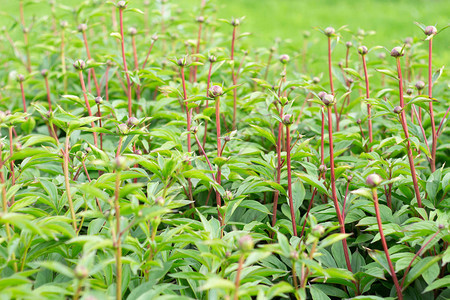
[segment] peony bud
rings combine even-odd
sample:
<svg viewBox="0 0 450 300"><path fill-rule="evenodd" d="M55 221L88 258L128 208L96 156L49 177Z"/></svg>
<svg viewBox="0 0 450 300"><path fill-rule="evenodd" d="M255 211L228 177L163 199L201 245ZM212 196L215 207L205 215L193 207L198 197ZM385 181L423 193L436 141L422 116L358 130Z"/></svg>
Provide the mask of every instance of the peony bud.
<svg viewBox="0 0 450 300"><path fill-rule="evenodd" d="M127 125L128 124L122 123L118 125L118 128L119 134L125 135L126 134L129 132L129 129Z"/></svg>
<svg viewBox="0 0 450 300"><path fill-rule="evenodd" d="M206 19L202 16L200 16L196 18L196 21L199 23L203 23L205 20Z"/></svg>
<svg viewBox="0 0 450 300"><path fill-rule="evenodd" d="M322 99L322 103L323 101L324 105L329 106L334 104L335 103L335 99L333 95L329 94L326 94Z"/></svg>
<svg viewBox="0 0 450 300"><path fill-rule="evenodd" d="M345 44L347 48L351 48L353 45L351 41L347 41L349 42L345 42L347 43Z"/></svg>
<svg viewBox="0 0 450 300"><path fill-rule="evenodd" d="M424 31L424 33L428 36L434 35L437 34L437 30L435 26L427 26Z"/></svg>
<svg viewBox="0 0 450 300"><path fill-rule="evenodd" d="M73 67L77 70L84 70L86 66L86 65L85 61L84 61L80 59L76 61L75 61L73 65Z"/></svg>
<svg viewBox="0 0 450 300"><path fill-rule="evenodd" d="M217 59L214 55L210 55L208 58L209 62L213 63L217 61Z"/></svg>
<svg viewBox="0 0 450 300"><path fill-rule="evenodd" d="M374 173L369 175L366 180L366 183L368 186L373 188L378 186L382 181L382 179L378 174Z"/></svg>
<svg viewBox="0 0 450 300"><path fill-rule="evenodd" d="M313 76L312 81L314 84L318 84L320 82L320 78L318 77L314 77Z"/></svg>
<svg viewBox="0 0 450 300"><path fill-rule="evenodd" d="M332 27L328 27L324 29L324 32L326 36L330 37L335 34L335 29Z"/></svg>
<svg viewBox="0 0 450 300"><path fill-rule="evenodd" d="M239 246L241 250L245 252L250 251L254 248L254 242L251 236L249 235L243 235L239 240Z"/></svg>
<svg viewBox="0 0 450 300"><path fill-rule="evenodd" d="M48 69L43 69L42 71L41 69L41 74L44 78L48 76Z"/></svg>
<svg viewBox="0 0 450 300"><path fill-rule="evenodd" d="M129 119L128 117L127 124L130 128L137 126L139 124L139 120L135 117L130 117Z"/></svg>
<svg viewBox="0 0 450 300"><path fill-rule="evenodd" d="M290 55L285 54L281 55L279 59L282 64L287 64L285 63L289 62L290 58L289 56Z"/></svg>
<svg viewBox="0 0 450 300"><path fill-rule="evenodd" d="M117 7L120 9L125 9L127 6L126 1L118 1L117 3Z"/></svg>
<svg viewBox="0 0 450 300"><path fill-rule="evenodd" d="M132 36L136 35L137 33L137 29L134 27L130 27L128 31L128 33Z"/></svg>
<svg viewBox="0 0 450 300"><path fill-rule="evenodd" d="M95 102L98 106L99 105L103 103L103 98L99 96L95 98Z"/></svg>
<svg viewBox="0 0 450 300"><path fill-rule="evenodd" d="M79 25L78 24L77 30L80 32L85 32L87 29L87 24L83 23Z"/></svg>
<svg viewBox="0 0 450 300"><path fill-rule="evenodd" d="M399 114L402 112L402 107L400 106L396 106L393 111L394 113Z"/></svg>
<svg viewBox="0 0 450 300"><path fill-rule="evenodd" d="M395 47L391 50L390 55L393 57L400 57L404 55L402 47Z"/></svg>
<svg viewBox="0 0 450 300"><path fill-rule="evenodd" d="M362 46L358 47L358 53L361 55L366 55L368 52L368 48L365 46Z"/></svg>
<svg viewBox="0 0 450 300"><path fill-rule="evenodd" d="M423 81L420 80L416 82L415 86L418 91L421 91L423 88L424 90L425 84Z"/></svg>
<svg viewBox="0 0 450 300"><path fill-rule="evenodd" d="M209 90L209 96L213 98L216 98L222 95L223 94L223 90L221 86L217 85L213 85Z"/></svg>

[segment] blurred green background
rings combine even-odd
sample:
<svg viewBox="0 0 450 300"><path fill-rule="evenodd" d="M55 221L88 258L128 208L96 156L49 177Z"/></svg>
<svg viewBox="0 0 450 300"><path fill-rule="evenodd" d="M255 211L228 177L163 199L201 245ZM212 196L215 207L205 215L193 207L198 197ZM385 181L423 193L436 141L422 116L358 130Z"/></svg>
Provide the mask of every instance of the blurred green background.
<svg viewBox="0 0 450 300"><path fill-rule="evenodd" d="M446 0L284 0L214 0L219 6L218 18L226 18L246 16L245 20L240 28L241 32L249 32L253 34L244 42L249 45L271 47L275 38L290 39L292 47L301 47L303 43L303 31L308 30L312 32L312 39L325 38L312 28L316 26L323 27L331 26L338 28L346 24L353 33L360 29L367 31L373 30L377 33L366 38L364 42L369 48L378 45L383 45L389 49L400 44L407 37L424 38L422 32L413 22L417 21L429 25L437 25L438 29L449 24L450 8L450 1ZM450 57L450 29L439 34L434 43L436 53L434 57L436 64L447 64ZM41 16L48 12L48 0L36 0L41 4L31 4L26 7L26 14ZM19 0L1 0L3 12L19 15ZM172 3L189 11L191 7L200 5L201 0L171 0L167 2ZM63 5L70 6L82 2L74 0L54 0ZM130 6L139 7L143 0L130 0ZM11 21L7 18L0 18L0 25L5 25Z"/></svg>

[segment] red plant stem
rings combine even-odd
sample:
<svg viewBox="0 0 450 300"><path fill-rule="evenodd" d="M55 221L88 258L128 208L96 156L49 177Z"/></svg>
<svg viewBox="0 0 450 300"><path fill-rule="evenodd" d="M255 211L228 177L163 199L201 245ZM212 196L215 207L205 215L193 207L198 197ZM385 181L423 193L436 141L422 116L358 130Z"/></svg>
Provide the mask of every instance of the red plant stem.
<svg viewBox="0 0 450 300"><path fill-rule="evenodd" d="M152 41L152 42L147 53L146 58L143 64L141 69L144 69L147 63L153 47L155 42L156 41Z"/></svg>
<svg viewBox="0 0 450 300"><path fill-rule="evenodd" d="M374 202L374 207L375 209L377 222L382 245L384 250L389 267L392 278L397 291L398 296L397 294L399 300L403 300L403 296L402 291L400 286L391 260L389 255L389 251L384 234L380 214L378 199L377 191L375 187L372 191Z"/></svg>
<svg viewBox="0 0 450 300"><path fill-rule="evenodd" d="M334 86L333 84L332 67L331 48L331 37L328 37L328 69L329 73L330 89L332 95L335 96ZM337 107L335 102L334 106L336 121L336 130L339 131L339 117Z"/></svg>
<svg viewBox="0 0 450 300"><path fill-rule="evenodd" d="M336 185L335 171L334 162L333 137L332 120L332 113L331 106L327 106L328 116L329 141L330 151L330 166L331 178L332 196L336 212L340 226L340 230L342 234L345 234L345 225L344 220L340 211L338 199L337 200ZM347 243L346 238L342 240L344 254L348 270L352 273L352 269L349 257Z"/></svg>
<svg viewBox="0 0 450 300"><path fill-rule="evenodd" d="M137 52L135 36L133 34L132 39L132 45L134 61L134 69L135 71L139 70L139 66ZM140 100L140 85L137 85L136 90L136 96L137 100Z"/></svg>
<svg viewBox="0 0 450 300"><path fill-rule="evenodd" d="M321 133L321 165L325 164L324 163L324 140L325 122L325 115L323 107L321 108L322 116Z"/></svg>
<svg viewBox="0 0 450 300"><path fill-rule="evenodd" d="M75 212L72 199L70 190L69 173L69 162L70 158L69 147L70 136L66 135L65 145L64 156L64 173L65 179L66 193L70 211L72 220L72 224L75 231L76 233L77 231L77 224Z"/></svg>
<svg viewBox="0 0 450 300"><path fill-rule="evenodd" d="M294 207L293 201L292 188L291 167L291 160L290 151L291 153L290 146L290 130L289 126L286 126L286 139L287 145L286 149L287 157L287 165L288 185L288 189L289 199L291 218L293 228L293 232L294 236L297 236L297 232Z"/></svg>
<svg viewBox="0 0 450 300"><path fill-rule="evenodd" d="M216 97L215 100L215 107L216 125L216 129L217 151L217 157L221 157L221 138L220 140L221 134L220 113L220 97ZM216 181L220 186L221 182L221 170L219 166L218 168L216 177ZM216 199L218 208L221 207L221 198L220 194L218 190L216 190ZM222 226L224 220L219 210L219 218Z"/></svg>
<svg viewBox="0 0 450 300"><path fill-rule="evenodd" d="M94 82L96 89L97 96L100 96L101 94L100 86L99 85L96 76L95 70L96 69L92 68L90 69L90 73L94 81ZM89 49L88 43L87 36L85 31L83 31L83 38L85 46L88 59L91 60L92 58Z"/></svg>
<svg viewBox="0 0 450 300"><path fill-rule="evenodd" d="M435 173L436 165L436 161L437 139L437 134L435 126L435 121L433 107L433 103L432 101L429 102L430 118L432 129L432 141L431 158L430 163L431 171ZM430 99L431 100L432 100L432 84L433 86L432 77L432 44L433 38L429 39L429 46L428 69L428 95Z"/></svg>
<svg viewBox="0 0 450 300"><path fill-rule="evenodd" d="M123 9L119 8L120 31L121 37L121 43L122 57L125 75L126 75L127 83L127 87L128 107L128 112L130 118L132 115L132 109L131 88L131 82L128 70L125 53L124 37L123 18Z"/></svg>
<svg viewBox="0 0 450 300"><path fill-rule="evenodd" d="M422 208L422 204L418 185L417 176L414 163L413 156L411 148L411 142L410 142L408 129L406 121L406 117L404 109L401 110L400 120L404 131L407 144L407 151L413 183L417 201L418 207ZM400 105L403 109L404 106L403 89L403 82L401 68L400 59L398 56L397 61L397 68L399 79L399 85Z"/></svg>
<svg viewBox="0 0 450 300"><path fill-rule="evenodd" d="M283 130L283 125L280 121L278 125L277 147L277 175L276 179L278 184L280 183L281 175L282 162L281 159L281 147L282 141L281 134ZM272 223L272 227L274 227L276 223L277 209L279 196L279 192L280 191L276 190L274 195L273 208ZM282 118L283 114L283 106L281 106L280 111L280 118Z"/></svg>
<svg viewBox="0 0 450 300"><path fill-rule="evenodd" d="M213 168L207 155L198 138L196 134L194 134L195 139L199 148L206 160L211 171L213 171ZM215 182L216 180L215 176L213 173L212 176Z"/></svg>
<svg viewBox="0 0 450 300"><path fill-rule="evenodd" d="M367 101L370 97L369 81L367 67L365 55L361 55L362 59L364 71L366 88L366 99ZM368 120L369 142L370 143L374 142L373 141L372 126L371 107L370 103L367 104ZM373 151L373 147L371 145L370 150L371 151Z"/></svg>
<svg viewBox="0 0 450 300"><path fill-rule="evenodd" d="M27 108L26 103L24 90L23 83L24 82L20 81L20 86L22 98L23 107L24 113L27 113Z"/></svg>
<svg viewBox="0 0 450 300"><path fill-rule="evenodd" d="M121 152L123 140L123 138L121 135L119 139L119 143L116 153L116 158L119 157L119 156Z"/></svg>
<svg viewBox="0 0 450 300"><path fill-rule="evenodd" d="M80 69L79 74L80 81L82 88L83 94L88 113L91 118L93 116L89 102L85 85L82 71ZM94 142L95 147L98 147L97 142L97 133L95 132L93 132ZM93 122L91 122L91 127L94 128L95 128L95 123Z"/></svg>
<svg viewBox="0 0 450 300"><path fill-rule="evenodd" d="M235 281L235 289L234 300L238 300L239 298L238 289L239 291L240 281L240 275L243 268L244 263L245 259L244 254L241 254L240 258L239 258L237 271Z"/></svg>
<svg viewBox="0 0 450 300"><path fill-rule="evenodd" d="M304 233L308 217L314 201L314 198L317 192L317 188L314 188L311 199L308 206L307 212L305 216L305 219L303 224L301 233L299 237L302 238ZM320 179L320 176L319 177Z"/></svg>
<svg viewBox="0 0 450 300"><path fill-rule="evenodd" d="M235 71L234 62L234 53L236 34L236 26L234 26L233 29L232 39L231 52L231 56L230 58L232 62L233 60L232 71L232 75L233 85L236 85L237 83ZM233 116L232 127L234 131L236 128L236 121L237 101L237 92L235 87L233 90Z"/></svg>
<svg viewBox="0 0 450 300"><path fill-rule="evenodd" d="M52 106L50 94L49 84L47 76L44 77L46 90L48 103L50 113L52 110Z"/></svg>
<svg viewBox="0 0 450 300"><path fill-rule="evenodd" d="M420 116L418 114L414 104L412 104L412 112L415 114L418 121L419 125L420 128L426 145L429 152L431 153L431 152L428 145L426 136L421 120Z"/></svg>
<svg viewBox="0 0 450 300"><path fill-rule="evenodd" d="M13 128L11 125L8 129L9 133L10 151L10 156L14 155L13 154ZM14 162L12 159L10 163L11 171L11 183L13 187L15 184L16 179L15 177ZM14 204L15 200L14 194L11 198L11 204Z"/></svg>
<svg viewBox="0 0 450 300"><path fill-rule="evenodd" d="M102 123L101 119L102 115L101 113L100 104L98 104L97 107L98 111L97 109L97 115L99 118L99 127L102 128ZM100 149L103 150L103 133L98 134L100 135Z"/></svg>
<svg viewBox="0 0 450 300"><path fill-rule="evenodd" d="M211 80L211 74L212 70L213 62L210 62L210 64L208 73L207 86L207 90L206 95L208 98L209 94L208 96ZM208 122L209 121L205 120L205 125L203 141L203 148L205 147L207 135L207 130ZM206 103L206 108L210 107L209 106L209 101L207 98Z"/></svg>
<svg viewBox="0 0 450 300"><path fill-rule="evenodd" d="M199 22L199 27L197 40L196 51L195 53L198 54L200 50L200 45L202 29L202 24L203 23ZM194 75L193 79L195 83L197 80L197 71L198 65L194 66ZM199 59L199 58L197 56L196 61L197 63Z"/></svg>
<svg viewBox="0 0 450 300"><path fill-rule="evenodd" d="M345 222L346 212L345 214L346 202L347 198L349 189L350 181L351 180L347 180L347 184L344 198L342 212L342 217Z"/></svg>
<svg viewBox="0 0 450 300"><path fill-rule="evenodd" d="M410 262L403 276L403 278L401 284L402 289L403 289L404 283L408 273L412 265L415 260L421 253L425 248L440 232L440 230L438 230L426 243L422 245L418 252L417 252L413 258Z"/></svg>

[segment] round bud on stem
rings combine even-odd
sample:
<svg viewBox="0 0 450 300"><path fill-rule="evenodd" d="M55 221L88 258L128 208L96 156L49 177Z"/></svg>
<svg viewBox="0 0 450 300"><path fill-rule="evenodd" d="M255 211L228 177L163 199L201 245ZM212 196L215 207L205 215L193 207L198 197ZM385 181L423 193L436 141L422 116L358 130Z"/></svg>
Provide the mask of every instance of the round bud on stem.
<svg viewBox="0 0 450 300"><path fill-rule="evenodd" d="M113 166L114 166L114 169L119 170L123 170L127 167L126 162L126 158L122 156L119 156L115 158Z"/></svg>
<svg viewBox="0 0 450 300"><path fill-rule="evenodd" d="M87 278L89 275L89 273L86 267L81 265L77 265L74 271L74 272L77 279L81 280Z"/></svg>
<svg viewBox="0 0 450 300"><path fill-rule="evenodd" d="M77 70L84 70L86 66L86 64L84 60L78 59L80 60L78 60L74 62L73 67Z"/></svg>
<svg viewBox="0 0 450 300"><path fill-rule="evenodd" d="M155 200L156 204L158 204L160 206L164 206L165 202L165 200L162 196L158 196Z"/></svg>
<svg viewBox="0 0 450 300"><path fill-rule="evenodd" d="M128 31L131 36L133 36L137 34L137 29L134 27L130 27Z"/></svg>
<svg viewBox="0 0 450 300"><path fill-rule="evenodd" d="M199 23L203 23L205 20L206 19L202 16L200 16L196 18L196 21Z"/></svg>
<svg viewBox="0 0 450 300"><path fill-rule="evenodd" d="M425 84L423 81L420 80L416 82L415 86L418 91L421 91L423 88L424 90Z"/></svg>
<svg viewBox="0 0 450 300"><path fill-rule="evenodd" d="M151 37L151 40L154 42L158 40L159 36L157 34L153 34Z"/></svg>
<svg viewBox="0 0 450 300"><path fill-rule="evenodd" d="M215 98L219 97L223 94L223 90L221 86L217 85L213 85L209 90L209 95L210 97Z"/></svg>
<svg viewBox="0 0 450 300"><path fill-rule="evenodd" d="M400 57L404 55L402 47L395 47L391 50L390 55L393 57Z"/></svg>
<svg viewBox="0 0 450 300"><path fill-rule="evenodd" d="M240 250L244 251L245 252L251 251L254 247L254 242L251 236L249 235L243 235L239 240L239 244Z"/></svg>
<svg viewBox="0 0 450 300"><path fill-rule="evenodd" d="M362 121L361 119L357 119L356 123L359 125L363 122Z"/></svg>
<svg viewBox="0 0 450 300"><path fill-rule="evenodd" d="M428 26L427 26L424 31L424 33L428 36L434 35L437 34L437 30L435 26L430 26L432 25Z"/></svg>
<svg viewBox="0 0 450 300"><path fill-rule="evenodd" d="M326 94L322 99L322 103L323 101L324 105L329 106L334 104L335 103L335 99L333 95L329 94Z"/></svg>
<svg viewBox="0 0 450 300"><path fill-rule="evenodd" d="M83 23L79 25L78 24L77 30L80 32L85 32L87 29L87 24Z"/></svg>
<svg viewBox="0 0 450 300"><path fill-rule="evenodd" d="M393 111L394 113L399 114L402 112L402 107L400 106L396 106Z"/></svg>
<svg viewBox="0 0 450 300"><path fill-rule="evenodd" d="M17 82L24 82L25 80L25 76L22 74L18 74L16 78Z"/></svg>
<svg viewBox="0 0 450 300"><path fill-rule="evenodd" d="M366 179L366 185L373 188L377 187L382 181L382 179L378 174L374 173L375 174L370 174Z"/></svg>
<svg viewBox="0 0 450 300"><path fill-rule="evenodd" d="M142 155L142 151L140 149L136 149L134 152L134 154L138 155Z"/></svg>
<svg viewBox="0 0 450 300"><path fill-rule="evenodd" d="M321 225L319 224L313 227L311 232L315 237L319 237L323 235L325 232L325 228Z"/></svg>
<svg viewBox="0 0 450 300"><path fill-rule="evenodd" d="M231 24L232 26L236 27L240 25L240 20L238 19L232 19Z"/></svg>
<svg viewBox="0 0 450 300"><path fill-rule="evenodd" d="M234 197L233 193L231 191L227 190L225 191L224 200L227 201L231 201Z"/></svg>
<svg viewBox="0 0 450 300"><path fill-rule="evenodd" d="M191 128L191 132L194 134L198 134L197 133L199 129L198 126L195 126Z"/></svg>
<svg viewBox="0 0 450 300"><path fill-rule="evenodd" d="M119 133L120 134L124 135L128 133L129 131L128 125L124 123L122 123L118 125L118 129Z"/></svg>
<svg viewBox="0 0 450 300"><path fill-rule="evenodd" d="M274 46L270 48L270 52L273 53L276 51L276 47Z"/></svg>
<svg viewBox="0 0 450 300"><path fill-rule="evenodd" d="M404 43L407 45L411 46L413 42L413 38L411 37L407 37L406 39L405 37Z"/></svg>
<svg viewBox="0 0 450 300"><path fill-rule="evenodd" d="M126 1L118 1L117 3L117 7L120 9L125 9L127 6Z"/></svg>
<svg viewBox="0 0 450 300"><path fill-rule="evenodd" d="M61 28L66 28L68 26L68 22L64 20L63 19L60 23Z"/></svg>
<svg viewBox="0 0 450 300"><path fill-rule="evenodd" d="M362 46L358 47L358 53L361 55L366 55L368 52L368 48L365 46Z"/></svg>
<svg viewBox="0 0 450 300"><path fill-rule="evenodd" d="M100 96L99 96L95 98L95 102L98 106L99 105L103 103L103 98Z"/></svg>
<svg viewBox="0 0 450 300"><path fill-rule="evenodd" d="M409 88L406 90L406 94L408 95L412 95L413 91L413 89Z"/></svg>
<svg viewBox="0 0 450 300"><path fill-rule="evenodd" d="M353 45L351 41L347 41L349 42L345 42L347 43L345 44L347 48L351 48Z"/></svg>
<svg viewBox="0 0 450 300"><path fill-rule="evenodd" d="M326 172L327 170L327 166L323 164L319 166L319 170L318 168L320 174L322 174Z"/></svg>
<svg viewBox="0 0 450 300"><path fill-rule="evenodd" d="M312 81L314 84L318 84L320 82L320 78L318 77L314 77L313 76Z"/></svg>
<svg viewBox="0 0 450 300"><path fill-rule="evenodd" d="M183 67L187 65L187 62L185 57L183 58L181 58L177 60L177 65L181 67Z"/></svg>
<svg viewBox="0 0 450 300"><path fill-rule="evenodd" d="M231 136L229 135L227 135L223 137L224 141L227 142L231 141Z"/></svg>
<svg viewBox="0 0 450 300"><path fill-rule="evenodd" d="M282 119L284 125L288 126L292 124L293 123L292 116L291 114L285 114Z"/></svg>
<svg viewBox="0 0 450 300"><path fill-rule="evenodd" d="M330 37L334 35L335 33L335 29L332 27L328 27L324 29L324 32L326 36Z"/></svg>
<svg viewBox="0 0 450 300"><path fill-rule="evenodd" d="M318 97L322 100L327 94L326 92L322 91L318 93Z"/></svg>
<svg viewBox="0 0 450 300"><path fill-rule="evenodd" d="M129 117L127 121L127 125L131 128L137 126L139 124L139 120L135 117Z"/></svg>
<svg viewBox="0 0 450 300"><path fill-rule="evenodd" d="M297 260L299 259L299 255L298 251L291 251L290 256L291 259L293 260Z"/></svg>
<svg viewBox="0 0 450 300"><path fill-rule="evenodd" d="M303 37L306 39L310 37L311 33L308 31L304 31L303 33Z"/></svg>
<svg viewBox="0 0 450 300"><path fill-rule="evenodd" d="M287 61L288 63L290 59L289 55L285 54L281 55L279 59L282 64L287 64Z"/></svg>
<svg viewBox="0 0 450 300"><path fill-rule="evenodd" d="M41 69L41 74L44 78L48 76L48 69L43 69L42 71Z"/></svg>
<svg viewBox="0 0 450 300"><path fill-rule="evenodd" d="M209 62L212 63L216 62L217 60L217 59L214 55L210 55L208 58Z"/></svg>

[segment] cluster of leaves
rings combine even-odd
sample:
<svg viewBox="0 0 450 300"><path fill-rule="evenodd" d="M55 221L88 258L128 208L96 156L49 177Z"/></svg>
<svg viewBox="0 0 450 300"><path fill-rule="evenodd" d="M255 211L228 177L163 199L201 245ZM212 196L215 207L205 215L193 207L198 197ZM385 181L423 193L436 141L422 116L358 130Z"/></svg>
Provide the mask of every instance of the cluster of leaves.
<svg viewBox="0 0 450 300"><path fill-rule="evenodd" d="M394 59L385 58L385 50L375 46L367 52L372 98L366 98L363 68L356 48L369 33L342 28L332 35L331 48L348 47L347 57L330 68L337 84L332 91L325 70L316 70L308 59L308 50L312 43L327 43L324 37L312 41L307 33L301 51L280 40L268 49L246 49L248 33L240 33L244 19L222 20L215 1L200 1L196 7L185 7L173 1L131 1L107 2L87 0L69 8L58 1L20 1L21 16L11 15L13 26L5 30L0 48L4 63L0 73L0 179L2 206L0 217L0 299L122 299L266 299L294 297L298 299L393 299L397 296L380 236L371 190L366 187L366 177L375 172L385 179L378 188L381 217L391 259L406 299L449 299L450 223L450 170L445 167L449 156L450 135L446 127L449 79L442 66L433 74L433 98L422 95L423 90L413 90L417 80L425 80L428 60L427 41L420 32L404 46L406 98L405 110L412 115L407 121L423 207L417 206L402 126L393 108L399 104L398 79ZM335 92L340 130L333 132L336 187L347 234L341 234L332 197L330 165L328 134L322 129L322 104L315 96L322 91ZM284 121L279 114L280 103L292 117L290 148L283 143L280 152L280 177L277 181L277 138L286 138L278 125ZM436 155L436 170L432 172L429 164L432 127L428 102L434 102L434 117L440 129ZM218 120L213 116L217 109L210 104L219 100L208 93L209 82L223 86ZM21 13L42 5L51 14L27 19ZM373 142L367 137L367 104L372 105ZM223 149L216 149L216 122L222 125ZM351 265L349 272L341 240L348 242ZM306 224L301 236L294 235L291 210L299 229ZM292 181L287 171L287 159L291 161ZM291 55L276 60L282 49ZM292 208L289 203L288 187L292 189ZM272 205L275 194L280 195L276 206ZM412 113L419 110L421 123ZM129 62L128 73L123 58ZM87 65L80 68L80 58Z"/></svg>

